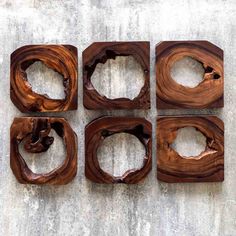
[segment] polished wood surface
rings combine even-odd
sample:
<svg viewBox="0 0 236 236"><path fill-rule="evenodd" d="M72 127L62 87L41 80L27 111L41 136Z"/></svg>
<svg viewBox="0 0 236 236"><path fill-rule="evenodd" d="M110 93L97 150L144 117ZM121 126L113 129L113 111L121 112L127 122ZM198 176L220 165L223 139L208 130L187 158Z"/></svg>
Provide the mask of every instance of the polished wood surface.
<svg viewBox="0 0 236 236"><path fill-rule="evenodd" d="M11 168L15 176L20 183L27 184L55 184L59 185L66 184L72 180L75 176L77 171L77 137L71 128L69 124L64 118L48 117L22 117L18 118L15 118L11 126L10 137L10 162ZM33 173L28 167L24 159L21 155L19 151L19 146L21 142L23 142L25 150L30 153L46 152L53 143L54 138L49 136L51 129L54 129L59 136L63 139L66 149L66 156L64 162L60 166L48 173L42 174Z"/></svg>
<svg viewBox="0 0 236 236"><path fill-rule="evenodd" d="M197 109L208 108L214 108L223 107L224 76L223 67L223 50L207 41L164 41L157 44L156 49L156 89L157 109L195 108ZM170 70L175 62L186 56L190 57L201 63L205 71L203 79L196 87L192 88L179 84L171 77Z"/></svg>
<svg viewBox="0 0 236 236"><path fill-rule="evenodd" d="M218 182L224 180L224 125L222 120L214 116L177 116L179 117L171 116L169 117L158 117L157 122L157 178L162 181L167 182ZM194 127L204 135L207 139L206 150L196 157L190 157L186 158L179 155L171 146L175 139L177 134L177 130L186 127Z"/></svg>
<svg viewBox="0 0 236 236"><path fill-rule="evenodd" d="M143 118L119 117L101 117L94 120L88 124L85 128L85 174L87 178L94 182L99 183L104 183L113 184L118 183L133 184L138 183L144 179L150 171L152 166L151 150L152 148L152 128L151 123ZM144 146L146 150L146 154L143 161L143 166L139 169L131 169L126 172L121 176L116 177L102 170L99 164L97 156L97 148L101 145L103 140L107 137L114 134L123 132L131 134L136 136Z"/></svg>
<svg viewBox="0 0 236 236"><path fill-rule="evenodd" d="M84 106L88 109L150 109L150 74L149 70L150 66L150 42L95 42L83 51L83 100ZM141 66L143 70L144 74L144 86L142 87L138 96L133 99L123 98L110 99L98 93L91 82L91 77L96 68L97 63L105 63L109 59L115 59L117 56L133 56Z"/></svg>
<svg viewBox="0 0 236 236"><path fill-rule="evenodd" d="M78 59L76 47L69 45L27 45L19 48L11 54L11 60L10 93L11 99L15 106L22 112L57 112L77 109L78 93L77 95L78 85L77 77L78 71ZM40 61L50 68L56 71L63 76L63 83L65 90L65 99L51 99L46 95L38 94L32 90L32 88L27 79L26 69L36 61Z"/></svg>

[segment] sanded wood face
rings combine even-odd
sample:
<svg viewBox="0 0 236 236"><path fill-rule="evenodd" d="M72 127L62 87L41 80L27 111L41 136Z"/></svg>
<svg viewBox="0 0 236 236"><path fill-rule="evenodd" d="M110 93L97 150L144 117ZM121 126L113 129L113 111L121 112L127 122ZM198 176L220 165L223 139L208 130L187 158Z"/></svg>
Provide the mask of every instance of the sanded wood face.
<svg viewBox="0 0 236 236"><path fill-rule="evenodd" d="M85 174L87 178L94 182L99 183L120 183L133 184L141 182L147 175L150 171L152 166L151 150L152 144L152 128L151 123L143 118L116 117L102 117L96 119L88 124L85 129ZM97 151L103 140L107 137L117 133L123 133L121 132L131 134L137 137L144 146L146 151L146 154L143 161L143 166L139 169L131 169L126 172L121 176L116 177L102 170L99 164L97 156Z"/></svg>
<svg viewBox="0 0 236 236"><path fill-rule="evenodd" d="M224 124L220 119L214 116L197 116L195 117L187 116L169 117L158 117L157 122L157 178L162 181L167 182L218 182L224 180ZM185 158L179 155L171 146L175 139L176 138L178 129L184 128L185 127L194 127L206 137L207 141L206 149L196 157Z"/></svg>
<svg viewBox="0 0 236 236"><path fill-rule="evenodd" d="M88 109L150 109L150 74L149 70L150 66L150 42L95 42L83 51L83 102L84 106ZM99 94L91 82L91 77L95 70L98 63L105 63L109 59L115 59L117 55L118 56L133 56L141 66L143 70L144 74L144 84L139 93L138 96L133 99L125 98L120 98L110 99L104 96Z"/></svg>
<svg viewBox="0 0 236 236"><path fill-rule="evenodd" d="M157 108L159 109L194 108L198 109L223 107L224 76L223 69L223 52L221 49L207 41L163 41L156 46L156 83L157 87L156 90ZM178 84L171 76L171 68L175 62L185 57L190 57L201 63L205 71L202 82L199 83L196 87L192 88Z"/></svg>
<svg viewBox="0 0 236 236"><path fill-rule="evenodd" d="M27 45L19 48L11 54L11 60L10 93L11 99L15 106L22 112L57 112L77 109L78 92L77 94L78 87L78 83L77 79L78 75L78 61L77 50L74 46L68 45ZM53 99L48 97L47 95L39 94L33 91L31 85L28 83L26 71L28 67L37 61L42 61L47 67L56 71L63 76L63 83L65 90L65 99Z"/></svg>
<svg viewBox="0 0 236 236"><path fill-rule="evenodd" d="M72 180L75 176L77 171L77 139L76 135L71 128L68 123L64 118L48 117L22 117L20 118L15 118L11 126L10 137L10 162L11 168L15 176L20 183L29 184L55 184L59 185L66 184ZM49 136L51 129L54 129L59 136L63 139L66 149L66 156L64 162L58 167L48 173L42 174L33 173L28 167L24 159L21 155L19 151L19 146L21 142L23 142L25 150L30 153L39 153L47 151L49 147L53 144L54 138Z"/></svg>

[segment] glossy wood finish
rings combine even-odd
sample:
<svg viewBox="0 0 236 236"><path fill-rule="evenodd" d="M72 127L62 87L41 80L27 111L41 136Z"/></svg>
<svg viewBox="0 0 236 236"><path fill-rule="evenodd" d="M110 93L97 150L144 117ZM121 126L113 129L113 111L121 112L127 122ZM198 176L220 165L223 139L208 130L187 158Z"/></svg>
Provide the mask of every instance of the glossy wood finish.
<svg viewBox="0 0 236 236"><path fill-rule="evenodd" d="M66 184L72 180L75 176L77 171L77 137L71 128L69 124L64 118L48 117L22 117L18 118L15 118L11 126L10 141L10 162L11 168L15 176L20 183L27 184L55 184L59 185ZM24 159L21 155L19 151L19 144L23 142L25 150L30 153L34 153L45 152L53 143L54 138L49 136L51 129L54 129L58 135L62 138L66 147L66 157L63 163L58 167L52 171L48 173L42 174L37 174L32 172L28 167Z"/></svg>
<svg viewBox="0 0 236 236"><path fill-rule="evenodd" d="M78 85L77 77L78 71L78 59L76 47L69 45L27 45L19 48L11 54L11 71L10 84L11 88L10 91L11 99L15 106L22 112L57 112L77 109L78 93L77 95ZM41 61L48 67L60 73L63 77L63 84L65 88L65 99L52 99L45 95L38 94L33 91L30 84L28 83L27 78L26 69L36 61Z"/></svg>
<svg viewBox="0 0 236 236"><path fill-rule="evenodd" d="M158 179L165 182L218 182L224 180L224 124L220 119L214 116L199 116L195 117L187 116L173 116L169 117L159 117L157 120L157 176ZM194 127L204 135L207 139L206 150L196 157L190 157L186 158L179 155L171 146L175 139L177 134L177 130L186 127Z"/></svg>
<svg viewBox="0 0 236 236"><path fill-rule="evenodd" d="M85 174L87 178L94 182L99 183L104 183L113 184L117 183L134 184L139 182L143 180L147 175L150 171L152 166L151 150L152 146L152 128L151 123L143 118L117 117L102 117L92 121L86 126L85 131ZM109 174L102 170L100 167L97 156L97 149L102 143L105 138L111 135L122 132L131 134L136 136L144 146L146 150L146 156L144 157L143 164L142 168L138 169L132 169L125 172L122 176L116 177Z"/></svg>
<svg viewBox="0 0 236 236"><path fill-rule="evenodd" d="M95 42L83 51L83 100L84 106L88 109L150 109L150 75L149 71L150 65L150 42ZM91 82L91 77L96 68L97 63L105 63L109 59L115 59L117 56L133 56L141 66L143 70L144 74L144 86L142 87L138 96L133 99L123 98L110 99L106 97L99 94L93 86Z"/></svg>
<svg viewBox="0 0 236 236"><path fill-rule="evenodd" d="M223 107L224 76L223 69L223 50L222 50L208 41L163 41L156 46L156 83L157 87L156 90L157 108L160 109L185 108L195 108L199 109L206 108L214 108ZM187 87L177 83L174 79L171 78L170 70L174 63L186 56L191 57L199 62L203 65L205 72L203 80L200 84L193 88Z"/></svg>

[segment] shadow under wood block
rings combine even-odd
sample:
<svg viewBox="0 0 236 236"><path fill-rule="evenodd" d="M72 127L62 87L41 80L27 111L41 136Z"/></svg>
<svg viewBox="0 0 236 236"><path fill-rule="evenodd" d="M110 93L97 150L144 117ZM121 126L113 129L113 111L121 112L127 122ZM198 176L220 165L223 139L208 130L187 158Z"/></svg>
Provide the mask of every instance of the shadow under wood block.
<svg viewBox="0 0 236 236"><path fill-rule="evenodd" d="M60 185L69 183L75 176L77 171L77 137L68 123L64 118L48 117L23 117L19 118L15 118L11 126L10 137L10 162L11 168L15 176L20 183L27 184L54 184ZM21 142L23 142L25 150L30 153L39 153L47 151L51 144L52 145L54 140L53 137L48 136L52 128L63 139L66 149L66 157L64 161L60 166L48 173L42 174L37 174L32 172L28 167L24 159L21 155L19 151L19 146Z"/></svg>
<svg viewBox="0 0 236 236"><path fill-rule="evenodd" d="M85 128L85 174L87 178L94 182L99 183L106 183L111 184L117 183L134 184L142 181L147 175L150 171L152 166L151 160L152 136L152 127L150 122L143 118L119 117L107 117L98 118L89 123ZM137 137L144 146L146 151L146 154L143 161L143 166L139 169L131 169L126 172L121 176L116 177L102 170L99 164L97 156L97 152L98 148L102 143L105 138L118 133L123 133L121 132L131 134Z"/></svg>
<svg viewBox="0 0 236 236"><path fill-rule="evenodd" d="M95 42L83 51L83 100L84 106L88 109L150 109L150 75L149 71L150 65L150 42ZM133 56L141 66L143 70L144 74L144 85L141 89L137 97L133 99L126 98L122 98L110 99L98 93L91 82L91 77L95 70L98 63L105 63L109 59L115 59L117 56Z"/></svg>
<svg viewBox="0 0 236 236"><path fill-rule="evenodd" d="M223 69L223 50L222 50L208 41L163 41L156 46L156 81L157 89L156 87L157 108L160 109L191 108L191 109L216 108L223 107L224 76ZM205 71L202 82L199 83L196 87L192 88L178 84L171 76L171 69L175 62L176 62L184 57L190 57L201 63Z"/></svg>
<svg viewBox="0 0 236 236"><path fill-rule="evenodd" d="M11 65L10 88L11 99L15 106L22 112L57 112L77 109L77 97L78 83L77 79L78 69L78 61L77 50L74 46L68 45L29 45L19 48L11 54ZM37 93L33 91L31 86L27 80L26 69L36 61L40 61L50 68L54 70L63 76L63 82L65 94L65 99L52 99L46 95L37 94Z"/></svg>
<svg viewBox="0 0 236 236"><path fill-rule="evenodd" d="M162 181L167 182L219 182L224 180L224 125L222 120L214 116L198 116L194 117L190 116L171 116L167 117L158 117L157 122L157 178ZM206 149L196 157L192 157L186 158L179 155L171 146L175 139L176 138L178 129L184 128L185 127L194 127L206 137Z"/></svg>

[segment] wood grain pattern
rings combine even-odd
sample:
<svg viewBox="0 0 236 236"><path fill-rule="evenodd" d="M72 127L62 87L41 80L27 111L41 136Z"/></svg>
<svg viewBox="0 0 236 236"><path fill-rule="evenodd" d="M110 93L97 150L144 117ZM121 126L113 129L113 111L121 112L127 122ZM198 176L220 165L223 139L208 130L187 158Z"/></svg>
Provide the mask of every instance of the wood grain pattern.
<svg viewBox="0 0 236 236"><path fill-rule="evenodd" d="M77 137L71 128L69 124L64 118L48 117L21 117L19 118L15 118L11 126L10 141L10 162L11 168L15 176L20 183L27 184L51 184L60 185L69 183L75 176L77 171ZM28 167L24 159L21 155L19 151L19 146L21 142L23 142L25 150L30 153L36 153L43 152L47 151L50 146L53 142L54 138L49 136L51 129L54 129L58 135L62 138L66 147L66 157L64 161L60 166L48 173L42 174L37 174L32 172Z"/></svg>
<svg viewBox="0 0 236 236"><path fill-rule="evenodd" d="M83 51L83 100L84 106L88 109L150 109L150 75L149 71L150 65L150 43L148 42L95 42ZM137 97L133 99L123 98L110 99L106 97L99 94L94 87L91 82L91 77L96 68L97 63L105 63L109 59L115 59L117 56L133 56L141 66L143 70L144 74L144 85L141 89Z"/></svg>
<svg viewBox="0 0 236 236"><path fill-rule="evenodd" d="M11 87L10 91L11 99L15 106L22 112L57 112L77 109L77 97L78 83L77 79L78 69L78 60L76 47L69 45L27 45L19 48L11 54L11 76L10 74ZM48 67L60 73L63 77L63 83L65 90L65 99L52 99L45 95L35 93L32 89L31 85L28 83L27 78L26 69L36 61L41 61Z"/></svg>
<svg viewBox="0 0 236 236"><path fill-rule="evenodd" d="M196 117L186 116L173 116L169 117L158 117L157 122L157 178L162 181L167 182L218 182L224 180L224 124L220 119L214 116L200 116ZM196 157L190 157L186 158L179 155L171 146L175 139L177 134L177 130L186 127L194 127L204 135L207 139L207 143L205 151L200 154Z"/></svg>
<svg viewBox="0 0 236 236"><path fill-rule="evenodd" d="M94 120L87 125L85 129L85 174L87 178L94 182L99 183L106 183L113 184L117 183L134 184L139 182L143 180L147 175L150 171L152 166L151 160L152 136L152 128L151 123L143 118L117 117L101 117ZM97 150L99 146L105 138L111 135L122 132L131 134L136 136L144 146L146 150L146 155L143 161L143 166L139 169L131 169L126 172L121 176L116 177L109 174L102 170L100 167L97 156Z"/></svg>
<svg viewBox="0 0 236 236"><path fill-rule="evenodd" d="M223 50L222 50L208 41L163 41L156 46L156 83L157 87L156 90L157 108L160 109L187 108L195 108L199 109L206 108L214 108L223 107L224 74L223 71ZM192 88L179 84L170 76L170 70L174 63L186 56L193 58L202 64L205 72L202 82L197 85L196 87Z"/></svg>

